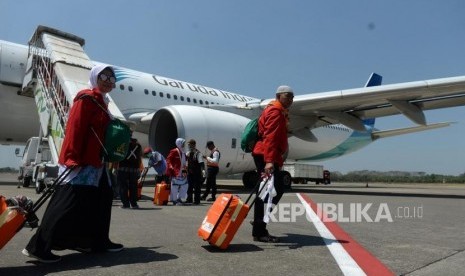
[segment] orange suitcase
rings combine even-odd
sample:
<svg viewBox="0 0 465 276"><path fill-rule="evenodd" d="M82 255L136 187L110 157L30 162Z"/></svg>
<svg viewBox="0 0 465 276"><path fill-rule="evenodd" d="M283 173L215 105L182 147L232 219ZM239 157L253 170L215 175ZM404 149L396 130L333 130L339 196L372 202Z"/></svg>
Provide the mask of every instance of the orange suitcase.
<svg viewBox="0 0 465 276"><path fill-rule="evenodd" d="M249 209L249 205L245 203L237 196L230 194L221 194L212 205L198 230L198 234L203 240L207 241L212 245L220 248L221 249L226 249L229 245L238 229L248 213Z"/></svg>
<svg viewBox="0 0 465 276"><path fill-rule="evenodd" d="M69 174L74 168L68 168L59 176L56 179L51 186L46 188L43 193L39 198L32 206L31 210L27 210L27 214L24 214L24 210L20 211L21 208L8 207L5 197L0 196L0 249L2 249L11 238L20 230L21 230L27 219L27 222L32 229L38 226L38 219L35 213L36 213L41 206L50 198L54 192L56 186L60 184Z"/></svg>
<svg viewBox="0 0 465 276"><path fill-rule="evenodd" d="M170 192L170 185L163 181L161 183L157 183L155 187L155 190L153 202L156 205L167 205L169 200Z"/></svg>
<svg viewBox="0 0 465 276"><path fill-rule="evenodd" d="M13 236L21 229L23 224L25 221L25 215L20 212L16 209L8 208L5 197L0 196L0 249L2 249Z"/></svg>

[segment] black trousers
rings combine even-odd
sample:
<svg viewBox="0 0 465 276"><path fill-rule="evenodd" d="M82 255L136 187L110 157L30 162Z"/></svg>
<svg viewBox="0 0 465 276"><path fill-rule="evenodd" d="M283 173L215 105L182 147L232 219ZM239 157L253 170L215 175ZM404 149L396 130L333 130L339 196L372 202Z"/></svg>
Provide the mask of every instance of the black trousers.
<svg viewBox="0 0 465 276"><path fill-rule="evenodd" d="M206 198L210 192L211 189L211 194L212 198L215 198L216 197L217 189L216 178L219 171L219 168L217 167L208 167L207 170L206 189L203 195L204 198Z"/></svg>
<svg viewBox="0 0 465 276"><path fill-rule="evenodd" d="M132 172L128 171L118 170L117 176L117 180L119 188L121 201L125 207L133 206L131 207L137 206L138 197L137 186L137 181L141 174L137 171Z"/></svg>
<svg viewBox="0 0 465 276"><path fill-rule="evenodd" d="M71 185L69 184L57 186L54 194L51 198L40 224L36 232L32 237L26 247L29 252L35 255L42 256L49 253L55 247L66 249L72 249L78 247L99 250L103 249L109 241L109 233L113 195L112 189L109 185L106 173L103 172L98 187L86 185Z"/></svg>
<svg viewBox="0 0 465 276"><path fill-rule="evenodd" d="M192 201L192 199L194 203L200 203L201 193L201 187L203 178L202 178L201 174L188 174L188 182L187 201Z"/></svg>
<svg viewBox="0 0 465 276"><path fill-rule="evenodd" d="M254 209L254 221L252 234L254 237L258 237L265 236L269 234L266 228L267 224L263 220L264 215L265 207L264 201L258 197L259 187L257 187L256 192L257 197L255 202ZM284 186L279 168L277 164L274 164L273 177L274 175L274 185L277 195L273 197L272 202L275 206L278 204L284 192ZM254 161L259 175L264 172L265 163L263 155L254 155ZM265 202L267 199L265 197Z"/></svg>

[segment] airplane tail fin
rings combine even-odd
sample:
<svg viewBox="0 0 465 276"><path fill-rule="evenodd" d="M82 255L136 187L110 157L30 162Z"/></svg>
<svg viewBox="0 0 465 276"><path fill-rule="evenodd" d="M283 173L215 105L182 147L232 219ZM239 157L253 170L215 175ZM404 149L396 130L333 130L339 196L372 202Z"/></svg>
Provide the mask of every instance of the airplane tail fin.
<svg viewBox="0 0 465 276"><path fill-rule="evenodd" d="M378 86L382 84L382 76L378 74L373 72L370 76L365 86L365 87Z"/></svg>
<svg viewBox="0 0 465 276"><path fill-rule="evenodd" d="M382 84L382 76L378 74L373 72L370 76L366 84L365 83L365 87L378 86ZM375 118L367 118L369 119L364 119L363 122L365 125L371 128L373 128L375 123Z"/></svg>

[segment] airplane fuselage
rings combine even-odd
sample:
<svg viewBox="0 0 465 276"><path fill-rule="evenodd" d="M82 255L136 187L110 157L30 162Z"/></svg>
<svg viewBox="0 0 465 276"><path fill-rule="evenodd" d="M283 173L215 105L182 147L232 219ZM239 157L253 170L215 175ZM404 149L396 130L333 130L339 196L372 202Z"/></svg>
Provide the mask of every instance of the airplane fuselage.
<svg viewBox="0 0 465 276"><path fill-rule="evenodd" d="M226 108L237 104L260 103L259 99L223 90L132 70L115 66L115 72L117 76L116 88L109 94L127 119L137 121L146 115L155 113L162 107L182 105L213 108L223 106L231 113L237 112L235 108ZM371 142L370 132L357 132L343 125L339 124L312 129L312 133L317 137L316 142L309 142L293 137L289 138L290 149L288 159L318 161L340 156L365 146ZM37 136L39 129L37 110L33 98L17 95L21 87L22 76L17 76L15 82L1 82L0 87L0 94L3 110L0 114L0 128L2 132L0 139L2 143L17 144L23 143L32 136ZM0 41L1 50L5 51L6 47L10 52L10 59L0 60L2 66L0 73L9 73L24 74L22 67L27 61L27 47L22 45L8 43ZM223 159L226 163L235 162L239 160L247 160L243 165L231 166L230 174L241 171L252 165L250 155L236 150L234 154L224 155ZM147 139L148 125L137 127L141 131L135 135L145 145L150 144ZM229 142L232 134L224 133L224 139L216 138L218 146L225 150L231 146ZM6 60L10 63L5 65Z"/></svg>

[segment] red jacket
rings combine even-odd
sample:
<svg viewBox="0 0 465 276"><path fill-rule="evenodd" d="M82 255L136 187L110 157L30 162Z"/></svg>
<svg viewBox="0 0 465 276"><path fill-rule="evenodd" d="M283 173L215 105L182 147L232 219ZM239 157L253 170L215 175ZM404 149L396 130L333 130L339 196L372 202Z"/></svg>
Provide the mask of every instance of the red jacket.
<svg viewBox="0 0 465 276"><path fill-rule="evenodd" d="M181 167L181 163L180 154L185 154L181 152L180 152L178 148L174 148L172 149L171 149L166 159L167 165L166 175L170 177L177 177L180 175ZM186 169L185 167L181 169Z"/></svg>
<svg viewBox="0 0 465 276"><path fill-rule="evenodd" d="M287 110L277 101L273 101L265 108L260 117L258 123L258 133L260 138L255 145L252 155L263 155L265 163L276 163L281 167L284 162L283 156L288 149L287 126Z"/></svg>
<svg viewBox="0 0 465 276"><path fill-rule="evenodd" d="M74 99L74 102L70 111L65 132L65 136L61 150L59 159L59 163L66 166L82 166L91 165L95 167L100 167L103 165L102 160L102 147L95 134L91 129L92 126L99 138L103 143L105 130L110 120L109 115L101 107L107 110L107 106L104 101L101 93L96 89L86 89L79 92ZM84 94L90 95L100 104L101 108L91 99L87 97L79 99Z"/></svg>

